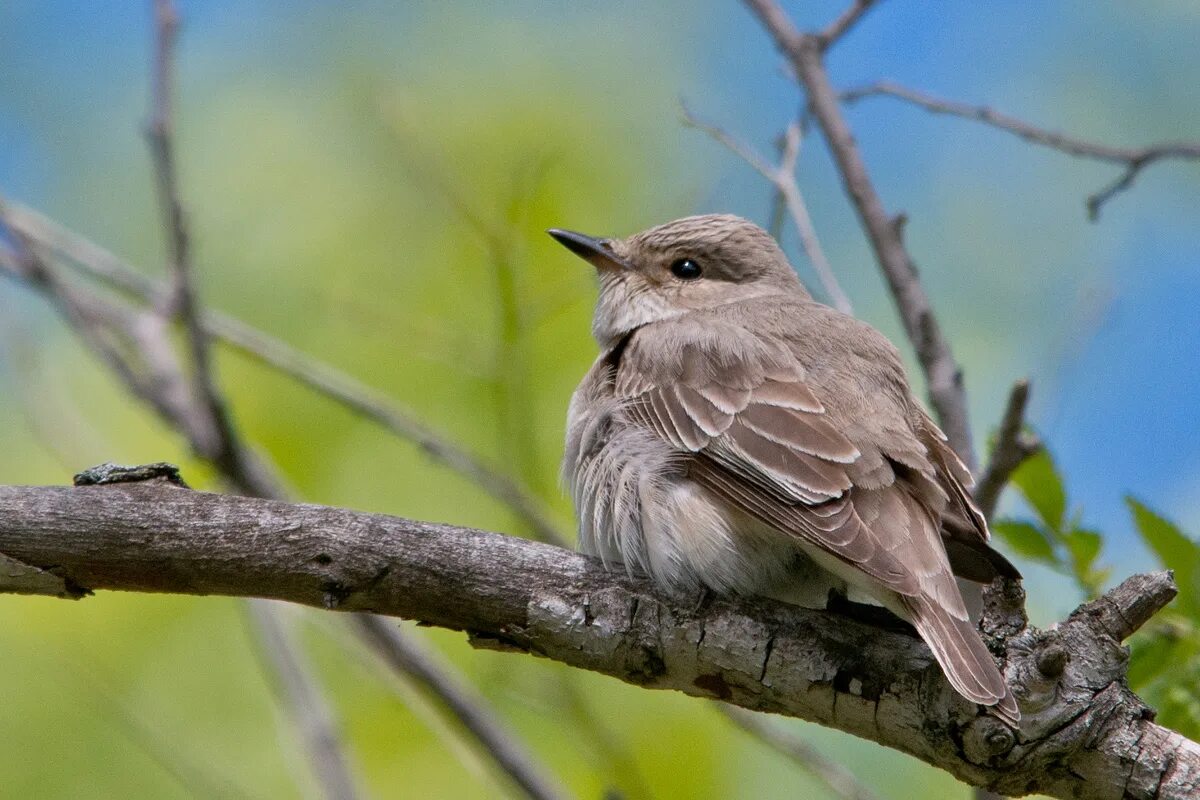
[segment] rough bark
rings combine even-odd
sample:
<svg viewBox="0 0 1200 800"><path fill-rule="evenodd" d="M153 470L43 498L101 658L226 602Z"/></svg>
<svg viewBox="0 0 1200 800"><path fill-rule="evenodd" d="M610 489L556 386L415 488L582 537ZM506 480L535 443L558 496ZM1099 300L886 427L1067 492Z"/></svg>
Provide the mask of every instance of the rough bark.
<svg viewBox="0 0 1200 800"><path fill-rule="evenodd" d="M77 487L0 487L0 590L79 596L100 589L274 598L342 611L369 611L466 631L475 645L533 653L649 688L670 689L825 724L909 753L971 784L1014 795L1036 792L1064 798L1193 798L1200 792L1200 746L1158 725L1123 680L1127 651L1120 643L1175 595L1169 573L1135 576L1051 630L988 631L991 641L1007 655L1006 672L1025 713L1019 734L953 693L924 645L914 636L830 613L805 610L763 600L666 598L644 580L607 572L595 561L553 546L477 530L333 508L196 492L157 480L143 483Z"/></svg>

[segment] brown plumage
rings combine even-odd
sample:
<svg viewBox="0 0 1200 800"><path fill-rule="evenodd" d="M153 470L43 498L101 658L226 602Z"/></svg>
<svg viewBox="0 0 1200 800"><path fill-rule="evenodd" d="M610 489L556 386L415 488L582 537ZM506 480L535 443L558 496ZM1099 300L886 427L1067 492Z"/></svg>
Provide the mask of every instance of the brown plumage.
<svg viewBox="0 0 1200 800"><path fill-rule="evenodd" d="M866 594L915 626L957 691L1014 724L1020 719L1016 704L968 614L954 574L980 582L1017 571L987 544L988 526L967 492L972 478L913 396L894 346L868 325L811 300L772 237L745 219L722 215L681 219L622 240L598 240L561 230L550 233L598 268L601 288L593 329L603 351L572 399L564 470L579 512L581 547L607 561L648 573L669 590L706 586L716 591L766 595L808 605L822 604L830 587Z"/></svg>

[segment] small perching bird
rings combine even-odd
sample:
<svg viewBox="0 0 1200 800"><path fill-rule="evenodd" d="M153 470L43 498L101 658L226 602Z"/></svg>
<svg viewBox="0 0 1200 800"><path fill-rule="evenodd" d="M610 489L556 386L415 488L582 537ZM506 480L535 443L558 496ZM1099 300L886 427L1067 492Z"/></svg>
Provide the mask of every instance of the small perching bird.
<svg viewBox="0 0 1200 800"><path fill-rule="evenodd" d="M811 607L824 607L829 590L866 596L915 626L957 691L1015 726L1020 718L1018 706L969 615L954 575L985 583L998 574L1020 577L1010 563L988 546L988 525L967 491L973 479L909 389L897 350L878 330L811 299L775 240L755 224L728 214L679 219L624 239L597 239L569 231L551 230L551 236L596 267L601 284L592 330L603 351L577 389L570 404L564 470L579 517L580 547L605 561L648 574L664 588L767 596Z"/></svg>

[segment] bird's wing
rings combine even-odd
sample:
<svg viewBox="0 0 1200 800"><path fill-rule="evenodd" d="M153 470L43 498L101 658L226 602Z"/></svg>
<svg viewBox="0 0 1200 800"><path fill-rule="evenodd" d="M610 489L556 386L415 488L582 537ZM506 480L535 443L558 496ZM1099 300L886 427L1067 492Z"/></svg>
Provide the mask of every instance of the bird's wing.
<svg viewBox="0 0 1200 800"><path fill-rule="evenodd" d="M640 332L631 339L618 367L615 389L631 418L653 430L677 448L694 454L692 477L739 509L840 559L901 596L930 598L957 619L968 619L937 531L938 509L948 501L936 480L924 446L913 432L904 408L875 397L871 414L849 414L844 395L864 396L869 387L856 386L853 363L833 375L812 376L786 340L751 335L743 328L709 318L656 323L651 347Z"/></svg>
<svg viewBox="0 0 1200 800"><path fill-rule="evenodd" d="M989 546L990 533L986 519L968 490L974 485L974 478L949 444L945 435L923 410L917 409L915 429L918 437L926 447L936 471L936 479L951 501L943 513L941 531L945 548L955 575L982 583L988 583L999 574L1014 580L1022 577L1018 569L1000 553Z"/></svg>
<svg viewBox="0 0 1200 800"><path fill-rule="evenodd" d="M967 473L949 450L924 442L923 415L908 398L898 357L882 336L872 331L834 341L838 351L814 360L812 346L800 330L790 337L757 335L709 315L695 315L634 333L619 361L614 388L630 418L692 456L689 476L734 507L843 561L894 593L956 689L971 700L996 707L999 714L1014 724L1020 715L1011 693L969 618L939 533L943 508L956 503L974 509L960 478ZM859 325L839 317L830 324Z"/></svg>

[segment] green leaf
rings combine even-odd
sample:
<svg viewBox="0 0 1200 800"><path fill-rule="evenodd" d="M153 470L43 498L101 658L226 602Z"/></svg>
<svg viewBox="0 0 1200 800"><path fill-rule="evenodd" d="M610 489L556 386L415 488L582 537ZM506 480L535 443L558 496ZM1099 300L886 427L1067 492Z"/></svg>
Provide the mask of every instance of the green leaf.
<svg viewBox="0 0 1200 800"><path fill-rule="evenodd" d="M1066 506L1066 494L1061 478L1048 452L1044 449L1027 460L1012 474L1011 482L1018 488L1046 526L1053 531L1062 531Z"/></svg>
<svg viewBox="0 0 1200 800"><path fill-rule="evenodd" d="M1159 515L1131 496L1126 496L1126 502L1131 510L1136 525L1143 539L1164 567L1174 570L1179 590L1178 602L1193 615L1200 615L1200 546L1186 535L1175 525Z"/></svg>
<svg viewBox="0 0 1200 800"><path fill-rule="evenodd" d="M1103 547L1103 540L1101 534L1093 530L1080 528L1074 528L1064 535L1062 539L1071 555L1078 572L1088 572Z"/></svg>
<svg viewBox="0 0 1200 800"><path fill-rule="evenodd" d="M1070 556L1070 568L1077 582L1090 599L1099 595L1105 575L1093 569L1093 565L1103 546L1102 535L1093 530L1074 527L1060 537L1067 549Z"/></svg>
<svg viewBox="0 0 1200 800"><path fill-rule="evenodd" d="M1131 688L1140 693L1152 681L1163 673L1174 661L1171 657L1179 642L1179 637L1169 630L1163 629L1147 636L1139 637L1132 643L1130 659L1128 665L1127 679Z"/></svg>
<svg viewBox="0 0 1200 800"><path fill-rule="evenodd" d="M1062 566L1048 536L1038 527L1028 522L1009 520L1003 520L992 524L992 531L998 535L1020 556L1054 566Z"/></svg>

